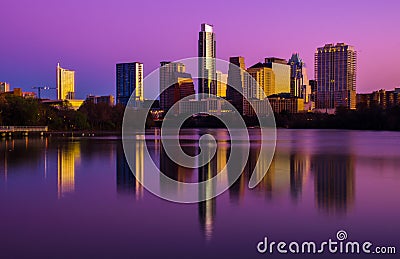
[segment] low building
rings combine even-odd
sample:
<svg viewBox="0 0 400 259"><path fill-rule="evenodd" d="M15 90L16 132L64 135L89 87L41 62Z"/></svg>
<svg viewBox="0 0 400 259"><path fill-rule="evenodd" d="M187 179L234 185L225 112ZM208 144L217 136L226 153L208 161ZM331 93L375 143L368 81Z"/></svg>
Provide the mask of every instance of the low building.
<svg viewBox="0 0 400 259"><path fill-rule="evenodd" d="M228 103L226 100L221 99L217 99L209 98L211 99L194 100L196 99L186 100L181 100L178 104L179 114L190 114L192 115L204 113L221 115L222 113L233 112L226 107Z"/></svg>
<svg viewBox="0 0 400 259"><path fill-rule="evenodd" d="M361 94L357 94L357 107L360 108L364 108L379 107L383 109L385 109L400 105L400 88L396 88L392 91L387 91L384 89L379 90L371 93Z"/></svg>
<svg viewBox="0 0 400 259"><path fill-rule="evenodd" d="M10 92L9 91L10 87L9 83L4 82L0 82L0 93Z"/></svg>
<svg viewBox="0 0 400 259"><path fill-rule="evenodd" d="M35 98L36 96L37 95L33 92L23 92L21 88L14 88L12 91L0 92L0 95L8 96L9 95L21 97L26 98Z"/></svg>
<svg viewBox="0 0 400 259"><path fill-rule="evenodd" d="M114 104L114 97L113 95L99 96L92 95L88 95L86 99L87 102L91 102L95 104L102 103L108 104L109 106L113 106Z"/></svg>
<svg viewBox="0 0 400 259"><path fill-rule="evenodd" d="M305 111L304 104L304 99L296 97L293 97L289 94L280 94L276 95L272 95L268 97L268 99L274 113L281 113L285 111L285 112L292 113L300 113Z"/></svg>

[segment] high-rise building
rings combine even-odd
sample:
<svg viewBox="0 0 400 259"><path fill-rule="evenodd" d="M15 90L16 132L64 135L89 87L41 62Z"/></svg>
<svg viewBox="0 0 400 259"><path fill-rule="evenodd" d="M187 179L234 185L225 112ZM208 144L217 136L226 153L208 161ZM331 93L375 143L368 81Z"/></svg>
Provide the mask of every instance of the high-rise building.
<svg viewBox="0 0 400 259"><path fill-rule="evenodd" d="M247 69L247 71L254 79L257 83L259 87L253 87L251 96L249 97L255 98L261 100L265 99L266 97L275 93L275 74L272 69L267 66L268 65L264 63L258 63Z"/></svg>
<svg viewBox="0 0 400 259"><path fill-rule="evenodd" d="M340 106L350 109L356 109L356 66L357 54L354 47L341 43L337 44L327 44L323 47L317 48L315 55L315 78L317 82L317 96L316 109L333 109Z"/></svg>
<svg viewBox="0 0 400 259"><path fill-rule="evenodd" d="M160 108L166 112L173 104L174 92L174 88L172 87L176 82L177 76L176 78L176 73L185 73L185 66L183 63L177 62L162 61L160 64L161 66L159 71L160 79Z"/></svg>
<svg viewBox="0 0 400 259"><path fill-rule="evenodd" d="M244 57L238 56L236 57L230 57L229 61L230 61L228 73L228 84L227 88L226 99L237 109L240 114L243 114L243 92L245 80L245 71L246 69L245 64ZM239 88L239 91L232 87L235 86Z"/></svg>
<svg viewBox="0 0 400 259"><path fill-rule="evenodd" d="M267 57L269 58L265 58L265 62L266 66L272 69L275 75L275 92L272 94L286 93L290 93L290 67L285 59L278 58L274 57Z"/></svg>
<svg viewBox="0 0 400 259"><path fill-rule="evenodd" d="M160 73L160 92L161 90L160 99L160 108L166 112L177 102L183 98L195 94L194 85L192 77L190 73L185 73L185 64L178 62L161 62Z"/></svg>
<svg viewBox="0 0 400 259"><path fill-rule="evenodd" d="M216 71L216 75L217 91L216 95L219 97L224 98L226 98L227 88L227 84L228 74L225 74L220 71Z"/></svg>
<svg viewBox="0 0 400 259"><path fill-rule="evenodd" d="M211 94L215 95L217 94L216 77L216 64L215 60L216 56L216 45L215 34L213 31L213 26L208 24L201 24L201 31L199 32L198 49L199 64L198 69L199 69L198 74L199 77L198 82L199 93Z"/></svg>
<svg viewBox="0 0 400 259"><path fill-rule="evenodd" d="M74 88L75 84L75 71L62 68L61 68L59 63L58 62L56 71L57 83L57 99L60 100L66 100L75 99L75 92Z"/></svg>
<svg viewBox="0 0 400 259"><path fill-rule="evenodd" d="M0 93L2 93L9 92L10 90L10 85L8 83L4 82L0 82Z"/></svg>
<svg viewBox="0 0 400 259"><path fill-rule="evenodd" d="M144 101L143 78L143 64L139 62L133 62L131 63L122 63L116 64L116 88L117 104L127 105L129 99L133 92L135 92L134 101Z"/></svg>
<svg viewBox="0 0 400 259"><path fill-rule="evenodd" d="M300 57L298 53L294 53L289 60L288 63L289 64L291 69L290 72L290 92L292 96L297 97L304 99L305 102L309 102L310 100L311 91L311 87L310 87L305 64Z"/></svg>

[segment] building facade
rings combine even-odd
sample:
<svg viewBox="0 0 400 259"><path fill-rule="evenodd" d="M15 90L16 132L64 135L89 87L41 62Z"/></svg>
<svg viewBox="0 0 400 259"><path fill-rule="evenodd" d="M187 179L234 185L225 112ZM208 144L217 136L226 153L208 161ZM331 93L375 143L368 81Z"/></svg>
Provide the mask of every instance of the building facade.
<svg viewBox="0 0 400 259"><path fill-rule="evenodd" d="M173 103L174 93L174 88L172 87L176 82L177 76L176 78L176 73L185 73L185 64L178 62L174 62L164 61L160 63L160 68L159 72L160 78L160 107L162 110L167 111L171 107Z"/></svg>
<svg viewBox="0 0 400 259"><path fill-rule="evenodd" d="M112 95L102 96L88 95L86 99L86 102L91 102L95 104L103 103L109 105L109 106L113 106L114 104L114 96Z"/></svg>
<svg viewBox="0 0 400 259"><path fill-rule="evenodd" d="M290 94L281 94L277 95L273 95L268 97L269 102L274 113L281 113L285 111L285 112L292 113L299 113L304 112L304 101L302 98L294 97L290 96Z"/></svg>
<svg viewBox="0 0 400 259"><path fill-rule="evenodd" d="M4 82L0 82L0 93L10 92L8 91L10 91L10 87L9 83Z"/></svg>
<svg viewBox="0 0 400 259"><path fill-rule="evenodd" d="M216 76L216 65L215 61L216 55L216 45L215 34L213 31L213 26L208 24L201 24L201 31L199 32L198 47L199 66L198 67L198 83L199 93L217 95Z"/></svg>
<svg viewBox="0 0 400 259"><path fill-rule="evenodd" d="M216 71L216 77L217 91L216 95L221 98L226 98L227 90L227 84L228 74L225 74L220 71Z"/></svg>
<svg viewBox="0 0 400 259"><path fill-rule="evenodd" d="M315 79L317 82L317 92L316 109L334 109L340 106L350 109L356 109L356 70L357 54L354 47L341 43L335 44L327 44L323 47L317 48L315 55Z"/></svg>
<svg viewBox="0 0 400 259"><path fill-rule="evenodd" d="M267 66L268 65L264 63L258 63L247 69L247 71L254 79L257 83L259 85L252 88L254 89L250 89L247 91L249 99L250 98L255 98L261 100L265 99L266 97L275 93L275 74L272 69ZM251 85L253 84L248 84Z"/></svg>
<svg viewBox="0 0 400 259"><path fill-rule="evenodd" d="M228 76L227 81L228 83L227 88L226 99L237 109L240 114L243 114L243 92L245 80L245 70L246 70L244 57L239 56L235 57L230 57L229 62ZM239 91L234 88L234 86L238 88Z"/></svg>
<svg viewBox="0 0 400 259"><path fill-rule="evenodd" d="M396 88L392 91L387 91L383 89L370 93L362 94L357 94L357 108L371 108L378 107L382 109L384 109L391 108L395 106L400 106L400 88Z"/></svg>
<svg viewBox="0 0 400 259"><path fill-rule="evenodd" d="M290 93L290 66L286 63L289 63L284 59L273 57L267 57L269 58L265 58L265 62L266 66L272 69L275 75L275 92L272 94L286 93Z"/></svg>
<svg viewBox="0 0 400 259"><path fill-rule="evenodd" d="M305 64L300 57L298 53L294 53L289 60L288 63L290 66L290 92L292 96L297 97L304 99L305 102L309 102L310 100L311 91L311 87L310 87Z"/></svg>
<svg viewBox="0 0 400 259"><path fill-rule="evenodd" d="M133 92L135 92L135 96L133 97L135 101L144 101L143 76L143 64L139 62L133 62L131 63L122 63L116 64L116 92L117 104L127 105L129 99Z"/></svg>
<svg viewBox="0 0 400 259"><path fill-rule="evenodd" d="M75 71L62 68L58 62L56 70L57 90L57 99L60 100L68 100L75 99Z"/></svg>

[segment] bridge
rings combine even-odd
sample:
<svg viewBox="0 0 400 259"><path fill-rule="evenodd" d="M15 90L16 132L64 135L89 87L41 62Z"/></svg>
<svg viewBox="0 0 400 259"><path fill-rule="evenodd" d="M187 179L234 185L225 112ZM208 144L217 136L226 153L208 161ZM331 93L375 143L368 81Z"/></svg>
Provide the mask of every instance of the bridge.
<svg viewBox="0 0 400 259"><path fill-rule="evenodd" d="M0 133L7 133L16 132L16 133L20 132L24 133L33 132L47 132L48 130L48 126L0 126Z"/></svg>

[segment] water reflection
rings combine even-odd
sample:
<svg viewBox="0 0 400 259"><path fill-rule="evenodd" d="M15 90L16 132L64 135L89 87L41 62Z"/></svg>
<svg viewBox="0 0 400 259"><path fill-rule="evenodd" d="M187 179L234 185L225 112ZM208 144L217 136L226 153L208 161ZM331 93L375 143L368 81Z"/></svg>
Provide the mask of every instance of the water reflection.
<svg viewBox="0 0 400 259"><path fill-rule="evenodd" d="M291 145L278 148L270 165L266 157L260 157L261 141L253 139L251 143L249 159L241 176L232 185L228 190L229 200L234 204L239 204L246 199L246 196L262 196L268 201L288 197L297 204L302 201L304 186L311 182L310 186L314 186L315 206L323 212L329 214L346 213L353 203L355 188L354 164L352 155L339 155L335 152L322 155L318 152L314 153L311 149L303 148L299 151L297 147ZM207 165L196 169L188 168L176 164L169 158L155 133L155 138L149 138L150 140L143 140L142 136L135 139L132 145L135 149L133 160L137 177L144 177L144 142L146 141L152 159L162 172L172 179L182 182L200 182L208 180L224 169L229 158L230 147L226 131L212 132L206 131L217 137L217 152ZM142 198L143 188L132 174L127 163L120 145L117 151L117 188L119 192L133 193L136 198ZM198 203L199 224L206 240L210 240L213 235L218 199L211 199L206 201ZM191 156L198 154L199 150L197 141L201 135L197 132L192 132L193 140L181 140L182 149ZM262 175L265 169L269 171L254 190L249 190L247 185L258 160L262 161L261 166L253 173ZM199 197L210 197L216 192L215 186L211 184L198 190ZM180 192L178 185L170 187L160 184L161 192ZM220 181L234 181L228 177Z"/></svg>
<svg viewBox="0 0 400 259"><path fill-rule="evenodd" d="M132 167L135 174L133 174L129 165L121 144L118 145L116 155L117 155L116 162L116 179L117 189L118 193L122 194L126 194L133 193L137 199L142 199L143 195L144 188L140 182L144 182L144 147L145 149L144 136L139 134L133 141L131 146L134 150L134 157L129 161L132 161Z"/></svg>
<svg viewBox="0 0 400 259"><path fill-rule="evenodd" d="M58 190L58 198L62 198L69 193L73 193L75 190L75 166L76 160L80 159L80 142L69 142L59 146L57 152L57 174L58 184L57 182Z"/></svg>
<svg viewBox="0 0 400 259"><path fill-rule="evenodd" d="M314 176L315 196L317 207L329 213L341 213L346 212L353 203L355 190L355 179L354 172L355 170L353 158L352 156L338 155L332 154L334 155L319 155L313 156L311 164Z"/></svg>

